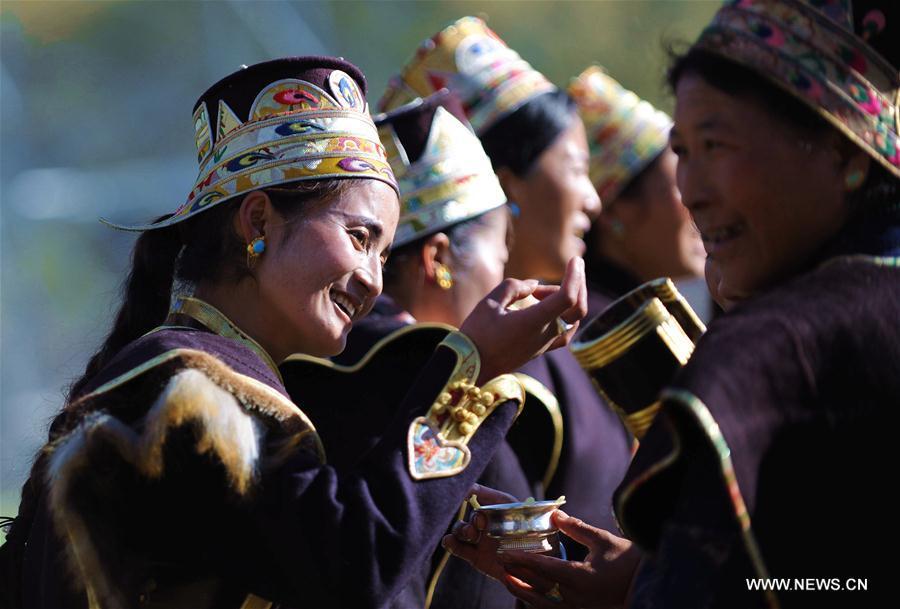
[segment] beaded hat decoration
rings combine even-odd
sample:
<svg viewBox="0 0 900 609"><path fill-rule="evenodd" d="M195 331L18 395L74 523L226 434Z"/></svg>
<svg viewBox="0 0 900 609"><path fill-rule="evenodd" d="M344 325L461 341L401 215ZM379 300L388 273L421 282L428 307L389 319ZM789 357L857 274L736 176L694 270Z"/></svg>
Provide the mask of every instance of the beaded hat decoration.
<svg viewBox="0 0 900 609"><path fill-rule="evenodd" d="M505 204L506 198L481 143L468 126L460 101L448 91L443 90L424 100L418 99L389 113L376 116L375 121L400 188L401 200L400 218L394 241L397 247L487 212Z"/></svg>
<svg viewBox="0 0 900 609"><path fill-rule="evenodd" d="M295 57L274 60L243 68L210 87L196 103L193 118L199 173L196 183L186 200L170 217L158 223L127 226L111 225L124 230L141 231L164 227L186 220L201 212L254 190L301 181L340 178L367 178L379 180L399 190L367 107L365 78L357 67L342 59L327 57Z"/></svg>
<svg viewBox="0 0 900 609"><path fill-rule="evenodd" d="M622 86L598 66L590 66L570 83L568 93L575 100L586 129L590 153L589 169L591 179L604 203L611 202L631 180L667 147L672 121L670 117Z"/></svg>
<svg viewBox="0 0 900 609"><path fill-rule="evenodd" d="M866 13L859 28L859 36L854 31L851 0L729 0L717 13L693 46L714 53L756 71L814 110L894 175L900 178L900 116L897 111L900 100L900 72L865 41L885 27L885 15L876 9Z"/></svg>
<svg viewBox="0 0 900 609"><path fill-rule="evenodd" d="M481 19L474 17L463 17L423 43L399 74L389 81L387 90L379 103L379 109L383 111L394 109L419 97L426 97L445 87L459 96L469 122L479 137L491 126L536 96L557 88L506 44Z"/></svg>

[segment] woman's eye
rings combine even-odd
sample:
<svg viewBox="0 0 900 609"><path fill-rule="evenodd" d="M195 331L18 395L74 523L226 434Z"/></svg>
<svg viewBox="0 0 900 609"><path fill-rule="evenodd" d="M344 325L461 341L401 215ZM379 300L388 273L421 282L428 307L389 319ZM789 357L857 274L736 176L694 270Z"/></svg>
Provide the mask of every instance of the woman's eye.
<svg viewBox="0 0 900 609"><path fill-rule="evenodd" d="M350 235L353 239L360 247L364 248L367 246L368 238L368 232L361 230L351 230L348 231Z"/></svg>
<svg viewBox="0 0 900 609"><path fill-rule="evenodd" d="M722 145L718 141L712 140L704 140L704 149L707 151L713 150L720 147Z"/></svg>

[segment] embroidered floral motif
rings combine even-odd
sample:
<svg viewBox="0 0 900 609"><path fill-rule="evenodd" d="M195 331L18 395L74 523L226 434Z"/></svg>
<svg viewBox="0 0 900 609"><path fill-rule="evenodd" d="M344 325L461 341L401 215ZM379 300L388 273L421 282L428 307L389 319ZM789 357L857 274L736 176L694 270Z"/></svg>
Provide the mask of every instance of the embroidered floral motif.
<svg viewBox="0 0 900 609"><path fill-rule="evenodd" d="M311 133L316 132L321 132L325 130L322 126L310 121L292 121L280 125L274 130L277 134L286 136Z"/></svg>
<svg viewBox="0 0 900 609"><path fill-rule="evenodd" d="M376 169L371 163L370 163L361 159L351 157L347 157L339 160L338 166L350 172L357 172Z"/></svg>
<svg viewBox="0 0 900 609"><path fill-rule="evenodd" d="M813 0L809 3L796 0L736 0L723 7L697 41L696 46L724 56L763 74L809 105L896 175L900 177L900 164L897 153L897 108L894 100L900 87L900 73L852 33L848 0ZM874 11L863 20L863 39L877 32L884 27L884 16Z"/></svg>
<svg viewBox="0 0 900 609"><path fill-rule="evenodd" d="M154 225L116 226L126 230L144 230L174 224L208 207L260 187L297 181L347 176L374 178L398 188L358 85L350 76L341 72L347 82L337 79L339 92L354 102L352 108L345 98L340 104L329 93L312 83L296 79L284 79L270 83L261 89L252 103L246 120L241 120L222 99L217 102L216 138L213 142L206 102L200 104L193 115L199 167L198 179L185 201L171 217Z"/></svg>
<svg viewBox="0 0 900 609"><path fill-rule="evenodd" d="M590 154L589 169L591 178L602 200L612 201L627 182L668 146L668 136L672 120L664 113L657 110L632 92L625 89L598 66L590 66L569 85L569 93L576 102L587 132Z"/></svg>
<svg viewBox="0 0 900 609"><path fill-rule="evenodd" d="M451 476L463 470L468 465L471 455L467 447L459 442L449 442L442 440L438 434L430 427L425 419L421 417L412 422L409 433L410 473L417 480Z"/></svg>
<svg viewBox="0 0 900 609"><path fill-rule="evenodd" d="M473 130L480 134L499 120L538 95L557 88L524 60L478 17L463 17L421 44L412 60L404 67L399 76L391 79L386 92L379 102L379 110L384 111L395 109L420 97L426 97L446 87L459 96Z"/></svg>
<svg viewBox="0 0 900 609"><path fill-rule="evenodd" d="M306 102L309 107L314 107L318 106L318 99L305 91L298 89L288 89L277 93L273 96L276 102L289 106L289 110L293 110L295 105L299 105Z"/></svg>

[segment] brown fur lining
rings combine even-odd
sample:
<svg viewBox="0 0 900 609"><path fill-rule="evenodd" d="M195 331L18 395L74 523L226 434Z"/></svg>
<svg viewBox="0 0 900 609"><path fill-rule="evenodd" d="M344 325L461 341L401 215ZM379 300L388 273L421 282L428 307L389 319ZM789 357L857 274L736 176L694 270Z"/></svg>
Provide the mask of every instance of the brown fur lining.
<svg viewBox="0 0 900 609"><path fill-rule="evenodd" d="M284 457L302 446L322 456L321 444L311 423L293 403L266 385L237 373L214 357L199 351L179 350L162 355L90 393L71 405L78 422L68 431L44 449L48 460L46 475L48 509L58 534L64 541L66 560L74 575L73 580L84 587L90 609L128 606L134 602L104 566L102 523L92 522L82 506L84 487L78 484L98 466L97 456L110 451L148 480L160 479L165 473L164 449L170 432L187 424L193 425L196 454L212 456L223 467L230 489L238 496L246 496L252 488L262 465Z"/></svg>

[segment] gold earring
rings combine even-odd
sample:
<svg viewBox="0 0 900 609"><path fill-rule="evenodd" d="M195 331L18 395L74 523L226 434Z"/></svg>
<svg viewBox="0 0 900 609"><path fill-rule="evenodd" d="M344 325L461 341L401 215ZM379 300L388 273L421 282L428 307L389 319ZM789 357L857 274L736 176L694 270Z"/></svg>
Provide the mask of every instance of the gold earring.
<svg viewBox="0 0 900 609"><path fill-rule="evenodd" d="M445 290L450 289L453 285L453 279L450 270L443 263L435 263L435 279L439 287Z"/></svg>
<svg viewBox="0 0 900 609"><path fill-rule="evenodd" d="M265 236L263 235L253 239L246 247L247 255L247 264L248 268L251 267L253 261L261 255L266 250Z"/></svg>

